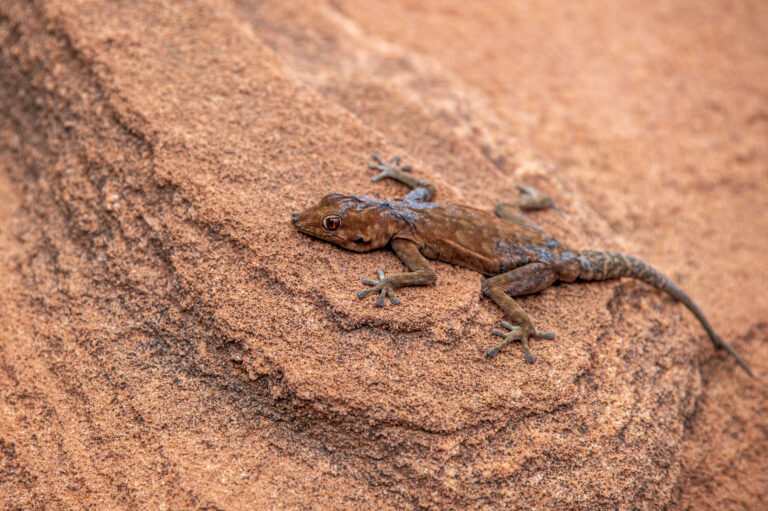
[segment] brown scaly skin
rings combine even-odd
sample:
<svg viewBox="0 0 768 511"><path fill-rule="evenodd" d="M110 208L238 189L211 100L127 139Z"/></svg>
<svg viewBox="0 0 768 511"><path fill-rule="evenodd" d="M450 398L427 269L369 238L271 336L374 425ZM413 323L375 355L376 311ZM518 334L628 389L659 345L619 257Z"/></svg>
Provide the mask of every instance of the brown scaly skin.
<svg viewBox="0 0 768 511"><path fill-rule="evenodd" d="M526 211L554 207L552 199L526 187L518 187L523 196L513 203L499 203L495 209L496 216L470 207L431 203L436 191L432 185L410 174L411 165L401 166L399 156L390 165L374 154L375 163L368 166L381 172L372 181L391 178L403 183L413 189L400 200L382 200L367 196L327 195L315 206L293 215L292 221L299 231L354 251L362 252L390 246L411 271L384 277L384 271L378 270L378 280L363 279L363 283L372 287L358 293L360 299L374 292L380 293L375 305L384 306L387 296L393 304L399 303L393 292L400 287L433 284L437 276L427 259L435 259L472 269L488 277L483 284L483 292L499 306L516 326L506 321L500 324L509 331L495 329L491 332L504 338L500 345L486 352L490 358L512 341L521 340L527 362L535 361L527 343L531 337L554 339L554 333L537 331L529 317L512 297L535 293L548 287L558 280L566 282L616 279L622 277L635 278L667 293L685 305L700 321L715 346L726 349L752 377L752 373L742 358L716 334L696 304L677 286L648 264L632 256L614 252L568 249L525 220L515 209Z"/></svg>

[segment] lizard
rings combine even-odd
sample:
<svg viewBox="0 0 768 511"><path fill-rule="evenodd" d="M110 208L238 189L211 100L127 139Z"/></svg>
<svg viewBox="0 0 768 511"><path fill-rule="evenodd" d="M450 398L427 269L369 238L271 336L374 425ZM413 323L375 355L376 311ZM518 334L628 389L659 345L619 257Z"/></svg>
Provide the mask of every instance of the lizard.
<svg viewBox="0 0 768 511"><path fill-rule="evenodd" d="M428 260L437 260L471 269L484 275L482 292L499 306L510 321L504 320L500 324L505 330L494 328L492 333L503 338L501 344L486 351L487 357L493 357L511 342L520 341L527 363L536 362L528 343L531 338L554 339L554 332L537 330L529 316L514 298L542 291L557 282L598 281L627 277L639 280L668 294L689 309L702 325L715 347L725 349L750 376L754 376L748 365L735 350L716 333L698 306L678 286L649 264L634 256L613 251L577 250L565 246L526 219L523 212L555 207L553 199L529 187L518 186L522 196L513 202L498 202L493 213L471 207L431 202L437 189L430 183L413 175L411 165L401 165L401 157L395 156L389 164L378 154L373 154L370 168L380 172L370 180L377 182L389 177L407 186L411 190L400 199L379 199L365 195L328 194L315 205L292 215L292 223L301 232L356 252L365 252L389 246L410 271L386 276L382 270L377 270L378 279L362 279L369 288L357 292L361 299L372 293L379 293L376 306L385 306L387 297L394 306L401 303L393 291L404 286L424 286L434 284L438 276Z"/></svg>

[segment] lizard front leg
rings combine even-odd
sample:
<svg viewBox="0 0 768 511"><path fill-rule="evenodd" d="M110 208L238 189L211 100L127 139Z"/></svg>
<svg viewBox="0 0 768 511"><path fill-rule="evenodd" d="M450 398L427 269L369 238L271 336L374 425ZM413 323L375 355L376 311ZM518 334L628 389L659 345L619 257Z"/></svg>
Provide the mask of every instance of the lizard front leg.
<svg viewBox="0 0 768 511"><path fill-rule="evenodd" d="M370 163L369 168L381 171L379 174L371 178L374 183L386 178L390 178L409 186L412 190L402 198L407 201L417 201L415 202L429 201L434 197L436 190L434 186L428 182L412 175L408 173L413 169L410 164L400 166L401 156L394 156L391 163L386 163L377 152L371 156L377 163Z"/></svg>
<svg viewBox="0 0 768 511"><path fill-rule="evenodd" d="M387 295L393 304L399 304L400 300L394 296L394 290L406 286L419 286L432 284L436 281L437 275L427 260L420 252L417 244L411 241L403 239L393 239L390 244L393 250L408 268L413 271L406 273L397 274L385 277L383 270L377 270L379 280L363 279L363 283L373 287L358 292L358 297L363 298L374 291L380 293L376 302L376 306L384 306Z"/></svg>
<svg viewBox="0 0 768 511"><path fill-rule="evenodd" d="M513 341L520 340L524 349L526 361L530 363L536 362L531 352L528 343L530 337L553 339L555 335L551 332L537 332L530 318L515 300L510 296L516 296L535 293L549 287L557 279L556 274L548 265L541 263L532 263L517 268L506 273L489 278L484 281L483 292L495 302L518 327L502 320L502 325L510 331L506 332L498 329L493 330L494 334L504 337L504 341L497 347L487 350L487 355L492 358L498 351Z"/></svg>

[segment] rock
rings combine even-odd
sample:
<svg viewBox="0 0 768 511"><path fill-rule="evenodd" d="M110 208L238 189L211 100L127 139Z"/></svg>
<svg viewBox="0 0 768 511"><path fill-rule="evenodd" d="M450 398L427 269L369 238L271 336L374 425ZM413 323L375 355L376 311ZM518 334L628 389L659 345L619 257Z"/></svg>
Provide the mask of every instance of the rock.
<svg viewBox="0 0 768 511"><path fill-rule="evenodd" d="M713 116L741 113L738 92L724 87L711 104L686 103L697 125L677 120L674 109L606 126L612 109L599 105L600 89L571 105L556 76L534 69L558 102L542 136L530 135L531 115L550 115L534 93L518 105L505 103L511 90L490 35L515 48L492 14L517 19L503 1L480 12L457 3L458 20L439 8L419 14L434 24L423 27L396 2L387 28L358 4L343 2L64 2L53 0L0 5L1 296L0 395L0 501L8 508L320 508L324 509L603 508L721 507L723 503L754 507L766 499L767 394L763 380L768 364L763 290L768 223L758 214L733 227L710 211L734 211L746 197L758 212L766 205L767 178L756 170L765 158L765 95L746 103L758 113L737 119L732 129L751 126L742 139L721 141L720 151L742 159L732 175L714 151L687 171L668 172L680 147L699 150L718 127ZM759 380L750 380L724 355L714 351L697 324L680 305L641 284L626 282L557 286L523 301L535 322L556 332L556 340L535 342L538 363L528 366L513 345L491 361L484 356L502 313L480 293L480 275L438 262L438 285L400 291L401 306L381 309L355 296L361 277L402 267L386 250L360 256L301 235L290 225L290 214L330 191L397 196L403 188L391 183L372 184L366 163L373 152L402 155L438 186L439 199L490 208L523 181L555 195L562 213L542 212L534 221L575 245L635 251L669 273L713 313L713 322L753 365ZM653 157L648 183L637 183L645 162L639 149L625 140L680 123L679 146L667 141ZM661 87L664 102L679 96L665 77L639 75L655 67L640 64L635 79ZM439 43L451 27L472 46L452 60L457 47ZM578 76L616 85L615 70L598 68ZM720 275L733 301L696 283ZM634 112L631 90L612 98L623 112ZM475 75L471 76L472 47L489 51ZM694 262L662 257L668 251L682 256L690 245L700 255ZM552 41L573 36L564 18ZM741 35L750 44L761 37L757 25ZM668 59L685 59L685 51L670 45ZM593 160L606 164L605 176L584 163ZM632 47L627 52L642 59L650 50ZM605 150L591 142L588 136L605 137ZM694 217L679 228L676 218L695 213ZM593 35L585 51L604 43ZM744 83L762 84L756 71Z"/></svg>

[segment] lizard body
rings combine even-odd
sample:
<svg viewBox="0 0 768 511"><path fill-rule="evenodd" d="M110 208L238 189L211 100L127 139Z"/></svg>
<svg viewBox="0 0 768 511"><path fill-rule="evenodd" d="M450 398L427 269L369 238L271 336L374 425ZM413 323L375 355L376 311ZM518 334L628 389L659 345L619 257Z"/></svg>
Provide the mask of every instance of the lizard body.
<svg viewBox="0 0 768 511"><path fill-rule="evenodd" d="M519 208L524 211L553 207L552 199L529 188L518 187L524 195L513 203L498 203L494 214L467 206L447 205L431 202L437 190L431 184L410 174L410 165L401 166L399 156L390 165L374 154L377 163L369 166L382 172L373 181L392 178L410 187L411 191L400 200L382 200L371 197L334 194L327 195L316 205L293 215L292 221L299 231L357 252L363 252L390 246L411 271L385 277L382 271L378 271L379 280L363 279L363 283L372 286L358 293L360 299L373 292L380 292L376 305L384 306L386 296L395 304L399 303L393 292L399 287L432 284L438 278L427 259L434 259L472 269L488 277L483 284L483 292L499 306L516 326L506 321L501 322L508 331L493 329L493 333L505 339L500 345L486 352L491 357L512 341L521 340L527 362L535 362L527 341L532 337L553 339L554 333L537 331L531 320L513 297L539 292L557 281L567 282L615 279L622 277L635 278L667 293L685 305L699 320L715 346L727 350L751 376L751 370L734 349L717 335L699 308L680 288L648 264L633 256L614 252L571 249L563 245L509 209Z"/></svg>

